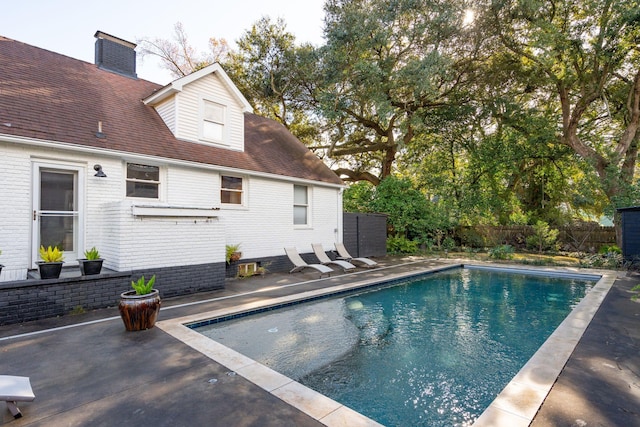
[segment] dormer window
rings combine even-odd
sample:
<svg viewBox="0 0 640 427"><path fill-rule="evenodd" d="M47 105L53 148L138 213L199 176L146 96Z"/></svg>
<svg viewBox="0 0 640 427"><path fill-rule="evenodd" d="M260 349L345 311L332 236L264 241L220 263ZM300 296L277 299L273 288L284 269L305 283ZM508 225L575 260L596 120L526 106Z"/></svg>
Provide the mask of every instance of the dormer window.
<svg viewBox="0 0 640 427"><path fill-rule="evenodd" d="M208 141L220 143L225 143L225 124L226 106L207 100L203 100L202 129L202 139Z"/></svg>

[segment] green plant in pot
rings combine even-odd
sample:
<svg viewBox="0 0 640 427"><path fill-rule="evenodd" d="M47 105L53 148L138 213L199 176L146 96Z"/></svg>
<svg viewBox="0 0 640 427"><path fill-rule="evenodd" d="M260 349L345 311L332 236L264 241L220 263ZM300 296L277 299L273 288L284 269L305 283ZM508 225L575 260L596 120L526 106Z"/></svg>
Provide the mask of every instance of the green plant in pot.
<svg viewBox="0 0 640 427"><path fill-rule="evenodd" d="M90 249L84 251L85 258L78 259L80 270L82 275L93 275L100 274L102 268L103 260L100 256L99 252L95 246Z"/></svg>
<svg viewBox="0 0 640 427"><path fill-rule="evenodd" d="M150 280L145 280L144 276L132 281L131 285L133 289L122 293L119 305L119 311L124 324L127 331L137 331L149 329L153 327L157 319L161 304L159 291L153 287L157 276L153 275Z"/></svg>
<svg viewBox="0 0 640 427"><path fill-rule="evenodd" d="M63 251L56 246L55 247L49 246L46 249L42 244L39 250L39 254L42 261L35 262L38 266L41 279L55 279L59 278L64 260Z"/></svg>
<svg viewBox="0 0 640 427"><path fill-rule="evenodd" d="M227 264L238 261L242 256L242 254L239 250L240 248L240 244L235 244L231 245L226 245L226 260Z"/></svg>

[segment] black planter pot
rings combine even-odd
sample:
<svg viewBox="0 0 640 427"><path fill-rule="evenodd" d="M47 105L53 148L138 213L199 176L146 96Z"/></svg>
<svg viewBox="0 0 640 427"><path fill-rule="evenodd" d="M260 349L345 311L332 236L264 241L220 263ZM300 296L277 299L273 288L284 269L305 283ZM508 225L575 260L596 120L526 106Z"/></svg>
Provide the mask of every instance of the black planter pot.
<svg viewBox="0 0 640 427"><path fill-rule="evenodd" d="M149 329L153 327L156 321L161 305L161 301L158 290L153 289L151 293L144 295L137 295L135 290L125 292L121 294L121 299L119 303L119 311L124 324L127 331L137 331Z"/></svg>
<svg viewBox="0 0 640 427"><path fill-rule="evenodd" d="M63 262L37 262L39 269L40 279L55 279L59 278L62 268Z"/></svg>
<svg viewBox="0 0 640 427"><path fill-rule="evenodd" d="M95 275L100 274L102 266L104 260L102 259L91 260L83 259L78 259L81 275Z"/></svg>

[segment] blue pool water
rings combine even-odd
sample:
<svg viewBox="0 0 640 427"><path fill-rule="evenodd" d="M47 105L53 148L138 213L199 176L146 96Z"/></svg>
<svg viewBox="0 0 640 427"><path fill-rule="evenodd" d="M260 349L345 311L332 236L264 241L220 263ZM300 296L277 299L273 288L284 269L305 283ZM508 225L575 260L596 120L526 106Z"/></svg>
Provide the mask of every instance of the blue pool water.
<svg viewBox="0 0 640 427"><path fill-rule="evenodd" d="M385 425L392 426L462 426L472 424L497 395L562 321L593 284L593 280L542 276L469 269L458 269L424 276L390 286L280 309L198 328L200 332Z"/></svg>

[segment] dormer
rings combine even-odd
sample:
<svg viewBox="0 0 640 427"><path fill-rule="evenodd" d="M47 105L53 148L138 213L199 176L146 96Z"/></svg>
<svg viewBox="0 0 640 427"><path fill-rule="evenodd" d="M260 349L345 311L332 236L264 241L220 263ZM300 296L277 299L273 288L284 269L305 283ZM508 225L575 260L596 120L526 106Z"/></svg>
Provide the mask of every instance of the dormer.
<svg viewBox="0 0 640 427"><path fill-rule="evenodd" d="M239 151L244 151L244 113L254 111L249 103L219 64L215 63L191 74L174 81L142 101L155 109L176 138L196 143Z"/></svg>

